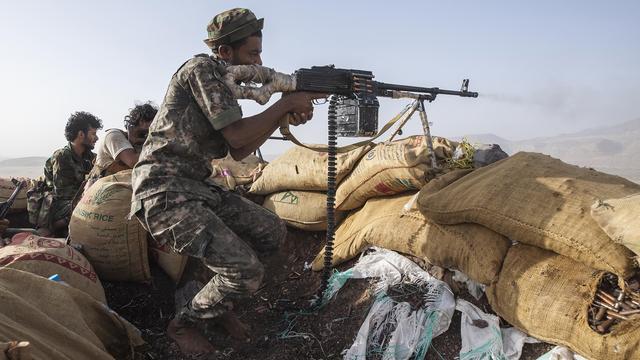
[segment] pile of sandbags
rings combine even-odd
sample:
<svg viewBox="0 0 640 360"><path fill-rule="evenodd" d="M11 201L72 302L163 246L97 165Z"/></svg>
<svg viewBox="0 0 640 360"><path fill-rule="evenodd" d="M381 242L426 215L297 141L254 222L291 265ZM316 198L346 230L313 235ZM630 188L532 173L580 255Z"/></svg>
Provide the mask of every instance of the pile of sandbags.
<svg viewBox="0 0 640 360"><path fill-rule="evenodd" d="M57 274L61 280L71 286L88 294L102 303L106 303L105 293L101 283L92 266L82 254L70 246L66 245L63 239L50 238L42 237L28 233L20 233L13 236L10 244L0 248L0 267L18 269L47 278Z"/></svg>
<svg viewBox="0 0 640 360"><path fill-rule="evenodd" d="M622 359L635 358L640 355L640 319L632 318L611 327L609 334L599 334L590 327L588 311L594 301L596 291L606 271L617 275L619 283L636 274L638 269L634 254L627 248L638 242L636 235L639 223L637 195L640 191L640 186L623 178L567 164L543 154L522 152L483 168L474 171L444 186L429 184L422 189L418 198L418 206L424 217L442 225L478 224L519 243L509 248L496 280L490 283L487 294L494 311L510 323L538 339L566 346L588 358L607 359Z"/></svg>
<svg viewBox="0 0 640 360"><path fill-rule="evenodd" d="M405 139L364 146L344 153L339 153L337 157L336 176L337 188L335 206L338 221L345 216L347 211L362 207L368 199L375 197L388 196L419 189L427 182L427 173L432 170L429 152L424 136L413 136ZM326 230L326 220L327 162L327 153L316 151L301 147L294 147L265 167L260 178L253 183L250 192L254 194L267 195L264 206L283 218L290 226L306 230ZM434 152L440 165L452 156L457 143L434 136Z"/></svg>
<svg viewBox="0 0 640 360"><path fill-rule="evenodd" d="M131 181L131 170L126 170L100 179L84 192L82 198L75 208L72 214L69 227L69 234L70 242L81 245L84 253L102 279L113 281L147 281L151 277L149 267L147 251L147 233L136 218L129 219L132 192Z"/></svg>
<svg viewBox="0 0 640 360"><path fill-rule="evenodd" d="M22 360L39 359L134 359L134 348L144 344L138 329L107 307L84 292L62 283L49 280L43 277L16 269L2 268L0 274L0 359L18 359Z"/></svg>
<svg viewBox="0 0 640 360"><path fill-rule="evenodd" d="M388 197L378 197L369 199L363 208L350 214L338 227L335 236L333 255L333 266L351 259L372 246L384 248L419 257L441 267L457 269L467 274L480 283L489 284L495 280L507 251L511 244L509 240L497 233L477 224L439 225L426 218L410 202L416 193L409 193ZM321 270L323 266L324 249L315 259L312 265L313 270Z"/></svg>
<svg viewBox="0 0 640 360"><path fill-rule="evenodd" d="M326 230L327 153L310 150L303 147L295 146L265 167L261 175L251 186L250 193L258 195L266 195L263 206L278 215L290 226L309 231L319 231ZM337 181L341 181L352 169L358 161L370 147L367 146L337 155ZM345 214L339 211L335 213L337 221L341 220Z"/></svg>
<svg viewBox="0 0 640 360"><path fill-rule="evenodd" d="M550 250L594 268L609 271L626 279L637 270L633 253L623 246L613 242L590 216L590 210L593 203L600 199L620 198L640 191L640 186L620 177L606 174L593 170L567 164L543 154L521 152L509 158L476 170L437 192L420 196L418 202L420 209L425 216L440 224L477 223L516 241Z"/></svg>
<svg viewBox="0 0 640 360"><path fill-rule="evenodd" d="M299 146L295 146L270 163L263 169L262 174L251 186L250 193L261 195L266 195L278 192L291 190L314 191L327 191L327 153L312 150ZM362 147L348 152L337 154L336 182L340 182L348 174L370 147Z"/></svg>

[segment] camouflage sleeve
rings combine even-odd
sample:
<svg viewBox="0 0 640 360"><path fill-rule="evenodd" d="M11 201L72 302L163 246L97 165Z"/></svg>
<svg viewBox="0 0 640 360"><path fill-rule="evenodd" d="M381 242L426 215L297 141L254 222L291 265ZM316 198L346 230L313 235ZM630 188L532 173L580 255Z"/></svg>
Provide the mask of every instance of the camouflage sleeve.
<svg viewBox="0 0 640 360"><path fill-rule="evenodd" d="M188 79L192 94L201 109L216 131L219 130L242 118L242 112L240 106L234 98L230 90L218 79L214 75L215 68L211 62L203 62L194 68Z"/></svg>
<svg viewBox="0 0 640 360"><path fill-rule="evenodd" d="M73 159L64 152L59 152L52 158L52 173L54 193L57 197L73 199L77 190L77 183L75 167Z"/></svg>

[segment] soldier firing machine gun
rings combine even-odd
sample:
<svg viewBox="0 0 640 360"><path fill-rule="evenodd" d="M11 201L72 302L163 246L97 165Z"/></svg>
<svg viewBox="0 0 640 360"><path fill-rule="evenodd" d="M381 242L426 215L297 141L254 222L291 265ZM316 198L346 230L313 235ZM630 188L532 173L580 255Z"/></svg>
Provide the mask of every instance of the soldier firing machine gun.
<svg viewBox="0 0 640 360"><path fill-rule="evenodd" d="M446 90L435 87L429 88L391 84L374 81L374 75L370 71L336 68L332 66L317 66L299 69L292 75L279 73L272 69L256 65L227 66L222 73L223 80L237 99L252 99L261 104L266 104L274 92L306 91L330 94L328 114L328 146L319 150L328 151L327 229L324 268L319 296L321 302L331 274L335 228L335 206L337 153L350 150L357 146L369 143L390 128L395 122L401 122L392 137L399 132L402 127L415 111L419 112L433 168L437 167L424 101L432 102L439 94L476 98L479 93L468 91L469 79L464 79L460 90ZM378 132L378 96L394 98L408 98L414 101ZM337 147L337 136L346 137L374 137L368 141L341 148ZM288 117L281 122L280 130L284 138L302 146L288 130ZM260 82L260 87L251 85ZM243 82L246 86L240 86L238 82Z"/></svg>

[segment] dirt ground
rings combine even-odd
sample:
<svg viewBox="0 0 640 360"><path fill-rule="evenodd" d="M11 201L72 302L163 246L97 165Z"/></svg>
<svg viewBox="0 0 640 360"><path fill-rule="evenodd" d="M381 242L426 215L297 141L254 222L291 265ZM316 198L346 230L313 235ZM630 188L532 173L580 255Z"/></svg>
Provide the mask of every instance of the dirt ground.
<svg viewBox="0 0 640 360"><path fill-rule="evenodd" d="M219 351L212 359L340 359L343 351L351 345L373 301L367 280L349 281L330 304L316 312L308 311L307 305L320 285L320 274L305 270L305 263L311 263L324 241L322 233L310 233L291 229L286 243L278 253L262 257L266 272L264 284L253 297L236 303L235 308L241 320L251 326L252 339L248 342L242 342L232 339L217 324L208 324L204 329ZM181 355L177 347L165 334L165 329L174 312L174 296L175 286L162 270L152 265L153 280L148 284L103 282L110 307L123 316L139 328L148 344L137 353L139 359L190 359ZM448 331L433 340L427 359L458 359L461 346L460 329L460 313L456 311ZM525 344L522 360L536 359L553 347L548 344ZM207 274L196 262L190 262L185 272L185 280L206 278ZM464 297L487 311L491 311L485 300L475 301L468 294L460 293ZM339 269L345 269L353 265L353 261L342 265Z"/></svg>

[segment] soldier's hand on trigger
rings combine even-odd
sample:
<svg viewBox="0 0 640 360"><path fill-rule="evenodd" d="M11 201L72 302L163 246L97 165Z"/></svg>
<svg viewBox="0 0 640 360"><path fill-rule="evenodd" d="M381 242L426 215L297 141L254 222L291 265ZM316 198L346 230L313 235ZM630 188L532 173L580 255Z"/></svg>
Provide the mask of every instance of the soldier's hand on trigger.
<svg viewBox="0 0 640 360"><path fill-rule="evenodd" d="M293 93L286 94L282 97L286 100L292 115L290 118L290 124L295 126L306 123L308 121L313 117L313 105L312 101L315 99L326 98L325 94L306 92L295 92Z"/></svg>

